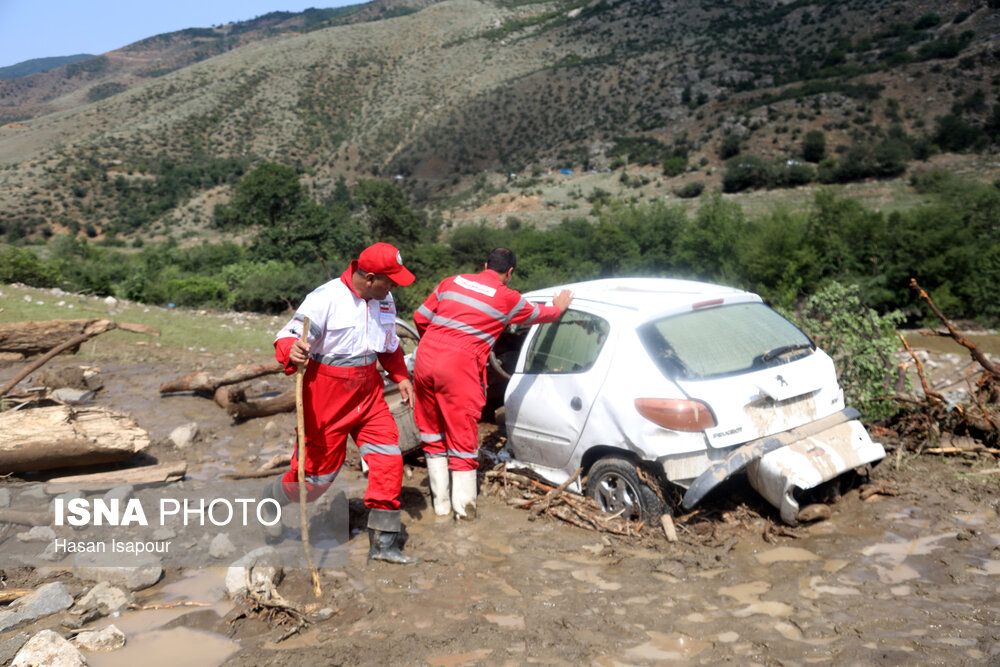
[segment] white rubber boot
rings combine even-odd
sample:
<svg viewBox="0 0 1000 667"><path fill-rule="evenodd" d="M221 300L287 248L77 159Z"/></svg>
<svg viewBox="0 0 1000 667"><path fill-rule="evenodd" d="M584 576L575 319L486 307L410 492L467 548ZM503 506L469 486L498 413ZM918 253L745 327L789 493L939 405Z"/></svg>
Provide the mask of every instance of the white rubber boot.
<svg viewBox="0 0 1000 667"><path fill-rule="evenodd" d="M450 482L447 456L426 458L426 463L429 479L433 506L435 514L439 516L446 516L451 513Z"/></svg>
<svg viewBox="0 0 1000 667"><path fill-rule="evenodd" d="M452 491L452 505L456 519L471 520L476 517L477 475L476 469L467 471L451 471Z"/></svg>

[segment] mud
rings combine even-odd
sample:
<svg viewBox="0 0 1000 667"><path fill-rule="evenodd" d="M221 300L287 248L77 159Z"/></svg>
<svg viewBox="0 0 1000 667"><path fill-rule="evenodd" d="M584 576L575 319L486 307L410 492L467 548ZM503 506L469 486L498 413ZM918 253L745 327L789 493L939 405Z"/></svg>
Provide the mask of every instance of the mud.
<svg viewBox="0 0 1000 667"><path fill-rule="evenodd" d="M223 593L223 569L168 570L161 583L136 595L139 605L191 604L167 609L127 612L90 623L84 629L100 629L112 621L128 635L126 648L110 654L86 654L91 665L425 664L435 666L544 663L557 664L640 665L669 661L681 664L901 664L1000 665L1000 480L996 461L949 459L893 453L873 471L873 479L899 491L895 496L875 495L863 502L857 488L847 490L832 506L831 519L793 529L780 526L777 513L737 482L713 493L694 516L678 521L679 543L667 543L659 529L645 528L643 538L634 541L579 529L543 515L534 521L496 496L481 496L477 521L462 524L434 517L421 459L408 457L403 497L408 553L423 560L413 567L366 562L367 537L355 532L346 568L322 571L323 599L314 599L308 570L289 570L278 591L308 612L309 626L283 639L291 628L257 618L226 620L234 604ZM281 415L235 424L210 400L190 395L159 396L157 386L192 370L174 363L123 364L107 359L85 362L100 367L103 387L93 402L131 413L153 438L149 459L189 461L189 477L201 479L250 470L291 447L294 415ZM5 573L9 584L28 585L59 579L78 595L88 588L63 571L24 570ZM199 440L180 451L168 440L172 429L190 422L199 424ZM354 452L344 473L354 498L361 497L365 483ZM282 391L290 381L276 377L255 382L249 394ZM51 368L82 363L68 356L50 362ZM15 374L16 366L0 367L0 383ZM52 618L29 631L58 624Z"/></svg>

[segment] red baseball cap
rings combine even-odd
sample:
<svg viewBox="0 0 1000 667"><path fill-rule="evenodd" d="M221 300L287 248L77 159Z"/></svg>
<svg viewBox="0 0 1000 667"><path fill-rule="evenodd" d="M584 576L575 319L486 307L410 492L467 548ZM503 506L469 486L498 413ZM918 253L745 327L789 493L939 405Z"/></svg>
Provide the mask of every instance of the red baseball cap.
<svg viewBox="0 0 1000 667"><path fill-rule="evenodd" d="M397 248L387 243L379 242L370 246L360 253L358 260L358 268L367 273L385 274L399 285L404 286L410 285L415 279L414 275L403 266L401 255Z"/></svg>

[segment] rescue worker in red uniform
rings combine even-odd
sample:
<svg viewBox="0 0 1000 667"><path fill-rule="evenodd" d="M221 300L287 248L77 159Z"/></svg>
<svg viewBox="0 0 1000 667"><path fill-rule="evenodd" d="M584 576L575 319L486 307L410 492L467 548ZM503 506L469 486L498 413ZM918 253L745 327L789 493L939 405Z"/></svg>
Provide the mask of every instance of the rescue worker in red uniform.
<svg viewBox="0 0 1000 667"><path fill-rule="evenodd" d="M308 501L314 501L333 483L345 458L347 436L352 435L369 470L364 503L369 508L368 527L370 546L368 559L401 563L418 562L402 554L398 542L401 527L400 494L404 471L397 427L383 396L383 380L376 368L376 359L398 385L402 401L413 406L413 388L395 329L396 311L390 288L412 284L415 276L403 266L399 251L388 243L377 243L364 250L338 278L325 283L309 294L274 340L276 360L285 365L285 374L294 374L300 364L307 364L303 382L303 399L305 434L305 475ZM294 452L290 470L267 487L263 497L276 499L280 505L299 501L297 472L299 451ZM308 344L300 340L305 317L309 319Z"/></svg>
<svg viewBox="0 0 1000 667"><path fill-rule="evenodd" d="M572 294L564 289L553 298L552 305L530 304L516 291L507 287L515 267L514 252L505 248L496 248L489 254L484 271L477 274L463 274L444 279L413 315L420 337L414 366L415 418L427 464L434 512L445 517L454 509L456 519L474 519L476 509L478 454L478 421L486 400L486 364L493 345L508 324L546 323L557 320L572 302Z"/></svg>

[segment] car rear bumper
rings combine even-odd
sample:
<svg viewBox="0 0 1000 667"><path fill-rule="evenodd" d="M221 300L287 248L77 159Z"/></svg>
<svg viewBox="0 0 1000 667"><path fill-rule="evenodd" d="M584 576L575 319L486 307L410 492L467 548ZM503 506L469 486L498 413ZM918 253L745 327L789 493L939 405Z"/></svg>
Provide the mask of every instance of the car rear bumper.
<svg viewBox="0 0 1000 667"><path fill-rule="evenodd" d="M746 443L730 451L725 458L715 462L695 479L685 493L682 504L685 509L691 509L710 491L732 475L746 469L753 485L768 501L781 510L783 520L795 525L798 506L793 497L795 488L808 489L861 465L883 458L885 453L881 445L872 442L863 426L857 419L859 413L854 408L846 408L826 417L790 430Z"/></svg>
<svg viewBox="0 0 1000 667"><path fill-rule="evenodd" d="M881 444L872 441L863 425L858 420L850 420L770 452L748 463L746 469L747 477L752 487L779 510L783 521L791 525L796 525L799 506L793 495L796 489L808 490L853 469L884 458L885 452Z"/></svg>

